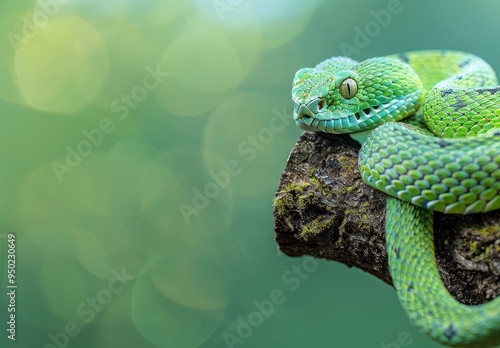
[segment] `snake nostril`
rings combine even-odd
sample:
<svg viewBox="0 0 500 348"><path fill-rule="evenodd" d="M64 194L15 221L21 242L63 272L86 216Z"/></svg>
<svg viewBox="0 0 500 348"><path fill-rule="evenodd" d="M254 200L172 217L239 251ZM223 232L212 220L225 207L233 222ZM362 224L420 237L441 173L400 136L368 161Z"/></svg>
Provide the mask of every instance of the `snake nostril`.
<svg viewBox="0 0 500 348"><path fill-rule="evenodd" d="M296 119L299 119L309 117L313 117L314 115L312 112L306 105L302 104L299 108L295 116Z"/></svg>

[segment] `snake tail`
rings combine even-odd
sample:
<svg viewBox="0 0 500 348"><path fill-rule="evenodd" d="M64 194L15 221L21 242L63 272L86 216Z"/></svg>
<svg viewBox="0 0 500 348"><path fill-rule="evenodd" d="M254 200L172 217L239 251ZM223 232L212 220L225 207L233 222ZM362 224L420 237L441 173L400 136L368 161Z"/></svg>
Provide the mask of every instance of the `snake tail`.
<svg viewBox="0 0 500 348"><path fill-rule="evenodd" d="M500 344L500 298L475 306L462 304L449 294L442 282L437 268L434 250L433 229L433 212L389 196L387 202L386 231L386 245L392 279L401 303L406 313L419 328L423 332L438 343L448 346L459 347L494 347Z"/></svg>

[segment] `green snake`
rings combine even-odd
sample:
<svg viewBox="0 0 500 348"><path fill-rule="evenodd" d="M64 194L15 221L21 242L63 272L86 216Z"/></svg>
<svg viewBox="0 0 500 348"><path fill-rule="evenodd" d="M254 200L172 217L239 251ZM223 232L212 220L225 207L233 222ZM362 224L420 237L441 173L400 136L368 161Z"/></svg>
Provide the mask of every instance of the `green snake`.
<svg viewBox="0 0 500 348"><path fill-rule="evenodd" d="M459 302L449 294L442 282L436 264L433 235L433 211L454 214L483 213L500 208L500 88L493 70L483 59L468 53L453 51L416 51L394 55L369 59L359 63L347 57L333 57L322 62L313 68L303 68L296 73L293 83L294 119L297 125L306 130L338 134L346 133L362 144L359 154L359 169L364 182L387 194L386 217L386 246L391 276L402 306L414 323L429 337L446 346L467 347L493 347L500 344L500 297L481 305L469 306Z"/></svg>

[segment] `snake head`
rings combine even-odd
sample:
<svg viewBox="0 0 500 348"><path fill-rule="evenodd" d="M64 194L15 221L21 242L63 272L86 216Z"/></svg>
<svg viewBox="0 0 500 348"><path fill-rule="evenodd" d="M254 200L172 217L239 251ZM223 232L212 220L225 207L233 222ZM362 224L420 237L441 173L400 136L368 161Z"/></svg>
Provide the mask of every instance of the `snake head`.
<svg viewBox="0 0 500 348"><path fill-rule="evenodd" d="M328 116L329 113L327 99L329 91L334 88L334 75L327 71L315 68L302 68L295 75L293 83L292 96L294 103L294 118L297 125L304 129L314 131L312 124L313 120L321 120Z"/></svg>
<svg viewBox="0 0 500 348"><path fill-rule="evenodd" d="M415 113L421 105L422 85L418 76L409 65L395 58L375 58L359 63L347 58L334 57L320 64L314 68L305 68L298 71L293 81L292 98L294 102L294 119L297 125L303 129L311 131L320 131L337 134L362 132L373 128L385 122L398 121Z"/></svg>

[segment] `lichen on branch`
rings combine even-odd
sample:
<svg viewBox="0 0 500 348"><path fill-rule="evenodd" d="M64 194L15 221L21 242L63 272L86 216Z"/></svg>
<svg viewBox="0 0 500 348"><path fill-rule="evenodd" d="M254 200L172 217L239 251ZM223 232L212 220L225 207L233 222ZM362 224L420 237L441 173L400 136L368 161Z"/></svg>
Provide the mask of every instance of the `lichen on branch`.
<svg viewBox="0 0 500 348"><path fill-rule="evenodd" d="M275 235L280 251L290 256L310 255L339 262L362 269L392 285L385 250L385 195L363 183L358 170L357 155L360 146L347 136L335 136L319 133L304 132L298 140L290 155L282 175L274 201L274 225ZM450 291L458 300L468 304L481 303L500 295L500 210L488 213L464 216L435 213L434 223L436 256L443 281Z"/></svg>

